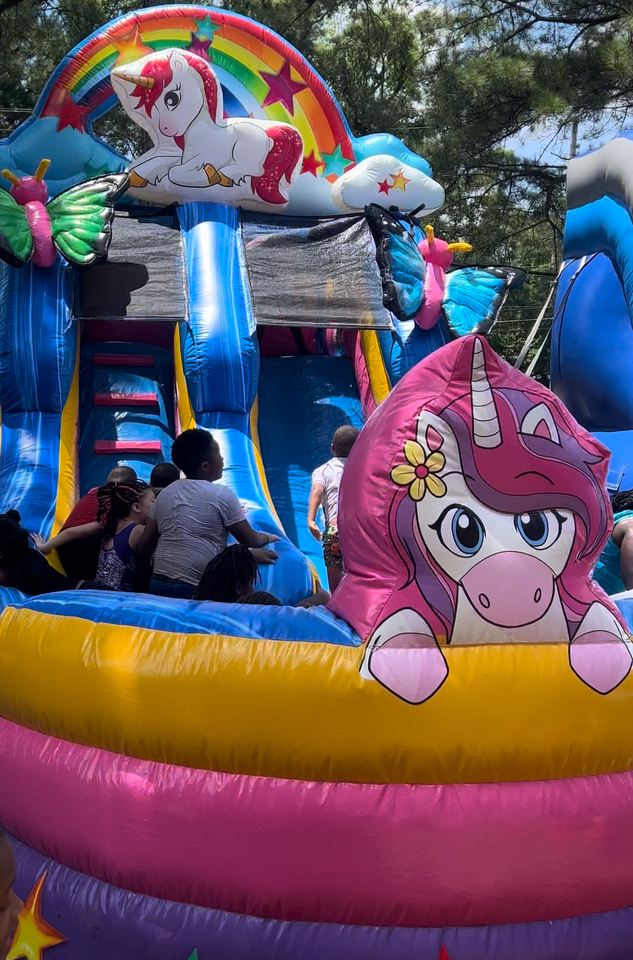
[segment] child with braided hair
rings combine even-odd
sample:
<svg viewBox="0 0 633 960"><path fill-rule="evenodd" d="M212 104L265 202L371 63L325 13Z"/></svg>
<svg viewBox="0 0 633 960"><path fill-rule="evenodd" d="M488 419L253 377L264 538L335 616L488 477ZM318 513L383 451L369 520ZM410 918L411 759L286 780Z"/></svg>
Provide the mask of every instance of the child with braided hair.
<svg viewBox="0 0 633 960"><path fill-rule="evenodd" d="M145 529L145 525L155 498L153 490L144 482L136 479L125 482L108 482L97 490L97 520L63 530L47 542L37 535L32 536L39 551L45 554L70 541L99 535L102 539L95 580L99 586L114 590L130 591L134 589L137 561L137 547Z"/></svg>
<svg viewBox="0 0 633 960"><path fill-rule="evenodd" d="M144 531L155 497L154 491L145 483L139 480L128 483L108 483L98 490L98 519L103 537L99 558L96 577L97 582L113 590L132 591L137 571L137 548Z"/></svg>

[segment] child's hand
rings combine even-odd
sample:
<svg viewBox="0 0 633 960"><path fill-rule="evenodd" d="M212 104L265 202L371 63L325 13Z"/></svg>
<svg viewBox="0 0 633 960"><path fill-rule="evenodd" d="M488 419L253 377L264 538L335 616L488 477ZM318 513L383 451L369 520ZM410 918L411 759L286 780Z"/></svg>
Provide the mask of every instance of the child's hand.
<svg viewBox="0 0 633 960"><path fill-rule="evenodd" d="M277 535L273 534L269 534L271 535L267 535L269 540L265 541L270 544L270 543L279 542L281 541L281 537Z"/></svg>
<svg viewBox="0 0 633 960"><path fill-rule="evenodd" d="M33 533L30 536L39 552L44 553L48 552L45 549L46 545L46 541L39 534Z"/></svg>
<svg viewBox="0 0 633 960"><path fill-rule="evenodd" d="M308 528L309 530L316 540L320 542L322 539L322 533L315 521L308 521Z"/></svg>
<svg viewBox="0 0 633 960"><path fill-rule="evenodd" d="M274 563L278 558L278 554L273 551L268 549L265 547L258 547L250 549L253 556L258 564L269 565Z"/></svg>

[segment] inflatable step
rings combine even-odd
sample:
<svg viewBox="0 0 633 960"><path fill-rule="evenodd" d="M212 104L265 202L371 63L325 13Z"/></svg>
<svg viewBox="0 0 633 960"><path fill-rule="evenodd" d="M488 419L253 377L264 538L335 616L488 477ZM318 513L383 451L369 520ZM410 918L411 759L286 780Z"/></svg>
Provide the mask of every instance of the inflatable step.
<svg viewBox="0 0 633 960"><path fill-rule="evenodd" d="M162 445L160 440L143 441L121 440L109 441L94 441L94 453L98 455L117 454L125 454L146 453L162 454Z"/></svg>
<svg viewBox="0 0 633 960"><path fill-rule="evenodd" d="M149 367L155 365L155 359L154 355L148 354L122 353L114 353L110 354L104 353L94 353L92 359L93 366L138 366Z"/></svg>
<svg viewBox="0 0 633 960"><path fill-rule="evenodd" d="M119 406L123 407L132 406L151 406L158 405L159 402L157 393L119 393L95 392L93 398L93 404L96 406Z"/></svg>

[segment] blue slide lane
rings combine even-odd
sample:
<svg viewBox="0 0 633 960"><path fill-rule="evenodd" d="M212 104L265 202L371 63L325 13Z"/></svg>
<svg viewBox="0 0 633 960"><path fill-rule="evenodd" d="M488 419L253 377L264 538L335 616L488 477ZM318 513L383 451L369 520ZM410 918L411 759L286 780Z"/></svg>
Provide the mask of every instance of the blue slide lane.
<svg viewBox="0 0 633 960"><path fill-rule="evenodd" d="M262 456L271 496L288 537L314 564L323 583L327 582L321 546L307 530L307 512L312 470L331 458L330 446L333 433L340 426L347 424L360 428L364 422L352 362L343 358L323 356L297 356L282 358L262 358L259 393L259 437Z"/></svg>
<svg viewBox="0 0 633 960"><path fill-rule="evenodd" d="M218 205L192 203L178 208L185 254L189 322L179 325L184 372L197 426L211 430L220 443L226 465L223 482L230 486L246 507L249 521L257 528L266 532L282 534L264 491L258 472L254 446L250 435L249 414L258 390L259 355L245 274L238 210ZM312 574L308 559L285 537L276 547L280 559L273 566L261 567L262 588L270 591L286 603L294 604L312 592Z"/></svg>
<svg viewBox="0 0 633 960"><path fill-rule="evenodd" d="M71 387L76 358L77 326L70 317L70 275L58 259L50 269L43 270L30 263L18 270L0 262L0 404L2 411L2 431L0 451L0 513L12 508L18 509L27 528L49 536L53 524L58 486L61 415Z"/></svg>

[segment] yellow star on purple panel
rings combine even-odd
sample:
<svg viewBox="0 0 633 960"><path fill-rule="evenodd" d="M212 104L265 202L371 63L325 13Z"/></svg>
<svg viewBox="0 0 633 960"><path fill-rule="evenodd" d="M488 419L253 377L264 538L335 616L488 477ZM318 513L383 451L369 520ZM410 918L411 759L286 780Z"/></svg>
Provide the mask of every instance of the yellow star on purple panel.
<svg viewBox="0 0 633 960"><path fill-rule="evenodd" d="M286 60L277 74L264 71L260 71L260 75L269 87L269 91L262 105L264 108L279 102L283 104L289 114L294 115L293 97L308 87L306 84L292 79L290 62Z"/></svg>
<svg viewBox="0 0 633 960"><path fill-rule="evenodd" d="M25 904L18 921L18 926L13 943L7 956L7 960L20 960L24 958L28 960L43 960L43 953L50 947L54 947L65 942L67 939L42 918L41 896L46 876L45 871L33 888Z"/></svg>

